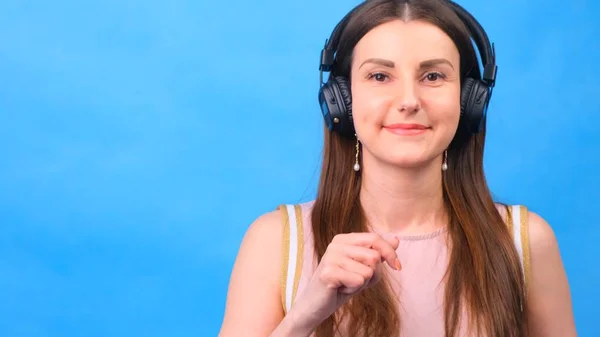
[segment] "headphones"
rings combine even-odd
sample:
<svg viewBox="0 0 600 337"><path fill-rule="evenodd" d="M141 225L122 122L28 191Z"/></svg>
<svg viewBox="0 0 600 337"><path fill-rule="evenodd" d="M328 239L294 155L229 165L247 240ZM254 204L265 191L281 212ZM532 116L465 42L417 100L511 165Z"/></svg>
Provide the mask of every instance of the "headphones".
<svg viewBox="0 0 600 337"><path fill-rule="evenodd" d="M482 79L468 77L463 80L461 92L461 121L469 133L474 134L481 131L491 97L496 78L497 69L494 46L489 40L485 30L471 14L453 1L447 0L447 2L467 27L478 49L483 66ZM320 67L320 87L318 95L318 100L326 125L330 131L335 131L346 137L354 137L355 133L352 115L352 103L349 79L341 76L330 77L327 82L323 84L323 72L330 72L334 62L334 58L342 31L348 23L352 15L362 5L359 5L350 11L336 26L330 37L326 42L321 54Z"/></svg>

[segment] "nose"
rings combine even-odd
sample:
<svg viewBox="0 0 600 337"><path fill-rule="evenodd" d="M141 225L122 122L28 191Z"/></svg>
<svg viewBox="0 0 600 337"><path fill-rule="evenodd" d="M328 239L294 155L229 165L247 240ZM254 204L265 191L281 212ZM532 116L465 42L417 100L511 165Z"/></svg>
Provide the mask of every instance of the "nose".
<svg viewBox="0 0 600 337"><path fill-rule="evenodd" d="M405 79L402 83L398 88L397 94L394 101L394 105L399 112L408 113L414 113L420 110L420 104L416 90L417 89L414 83L411 79Z"/></svg>

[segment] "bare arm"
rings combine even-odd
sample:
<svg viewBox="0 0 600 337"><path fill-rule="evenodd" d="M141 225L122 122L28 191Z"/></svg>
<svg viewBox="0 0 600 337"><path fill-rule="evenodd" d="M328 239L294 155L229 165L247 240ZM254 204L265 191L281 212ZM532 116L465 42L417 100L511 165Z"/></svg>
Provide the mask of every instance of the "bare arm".
<svg viewBox="0 0 600 337"><path fill-rule="evenodd" d="M299 333L294 325L294 316L291 311L284 319L280 289L280 273L282 262L282 220L280 211L274 211L260 217L252 223L246 233L241 245L231 274L224 317L219 337L234 337L243 336L247 337L306 336L306 333Z"/></svg>
<svg viewBox="0 0 600 337"><path fill-rule="evenodd" d="M560 254L557 241L552 229L545 220L533 212L529 212L529 231L531 267L530 275L528 315L529 325L529 333L531 337L572 337L577 336L575 326L569 285Z"/></svg>

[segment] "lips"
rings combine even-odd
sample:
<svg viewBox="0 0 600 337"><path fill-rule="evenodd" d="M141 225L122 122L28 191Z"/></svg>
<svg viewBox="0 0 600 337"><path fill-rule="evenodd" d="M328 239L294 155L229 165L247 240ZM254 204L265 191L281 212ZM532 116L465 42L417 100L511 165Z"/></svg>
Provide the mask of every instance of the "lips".
<svg viewBox="0 0 600 337"><path fill-rule="evenodd" d="M424 130L430 128L426 126L421 124L411 123L398 123L396 124L391 124L384 127L388 129L411 130Z"/></svg>
<svg viewBox="0 0 600 337"><path fill-rule="evenodd" d="M394 134L403 136L418 135L423 133L427 131L430 127L421 124L413 123L395 123L397 124L392 124L384 126L386 130Z"/></svg>

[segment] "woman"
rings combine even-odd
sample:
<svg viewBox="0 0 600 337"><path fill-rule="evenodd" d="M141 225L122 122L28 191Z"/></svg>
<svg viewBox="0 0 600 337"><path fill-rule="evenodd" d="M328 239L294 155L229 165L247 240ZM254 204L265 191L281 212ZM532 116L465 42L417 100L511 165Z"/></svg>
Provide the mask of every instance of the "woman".
<svg viewBox="0 0 600 337"><path fill-rule="evenodd" d="M541 217L523 207L493 203L482 169L485 132L485 113L495 78L495 59L483 30L453 2L437 0L408 1L372 0L357 6L336 28L322 55L322 70L331 72L330 80L321 88L319 97L327 127L319 192L314 202L284 207L260 217L248 228L232 273L221 337L254 336L481 336L498 337L523 336L568 337L576 335L567 280L553 231ZM481 73L471 39L476 41L485 67Z"/></svg>

